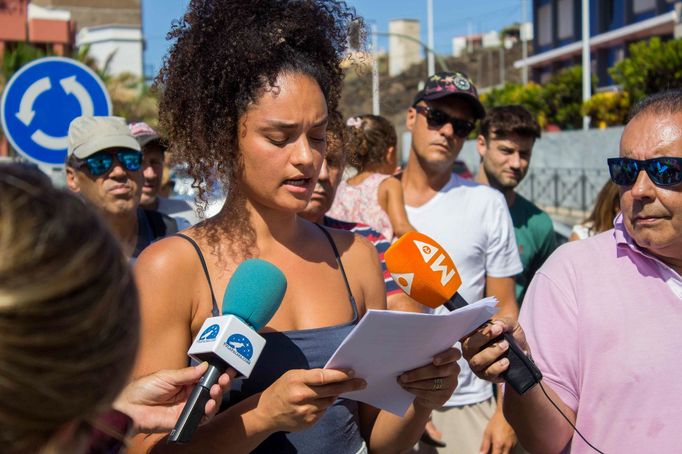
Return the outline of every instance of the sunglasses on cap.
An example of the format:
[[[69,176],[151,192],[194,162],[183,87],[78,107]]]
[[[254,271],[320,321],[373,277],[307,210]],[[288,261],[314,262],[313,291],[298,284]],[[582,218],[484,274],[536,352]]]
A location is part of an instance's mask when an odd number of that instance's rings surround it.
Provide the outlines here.
[[[96,177],[106,174],[112,167],[115,159],[122,165],[125,170],[130,171],[136,171],[141,168],[142,160],[142,153],[138,151],[130,149],[123,149],[115,151],[105,151],[99,152],[82,160],[75,161],[76,166],[81,168],[86,166],[90,174]]]
[[[454,117],[451,116],[442,111],[429,106],[416,105],[414,107],[417,112],[425,116],[429,127],[440,128],[449,122],[452,126],[455,135],[461,138],[466,138],[473,131],[475,126],[472,122]]]
[[[632,186],[636,181],[640,171],[644,170],[655,185],[661,187],[674,186],[682,182],[682,158],[676,157],[661,157],[645,160],[638,160],[627,158],[611,158],[607,159],[611,180],[616,184],[620,186]]]

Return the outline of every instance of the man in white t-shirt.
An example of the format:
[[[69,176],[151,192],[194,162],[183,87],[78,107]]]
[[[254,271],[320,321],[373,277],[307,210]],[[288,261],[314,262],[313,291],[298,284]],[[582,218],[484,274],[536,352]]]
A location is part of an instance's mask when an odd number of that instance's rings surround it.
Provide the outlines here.
[[[452,172],[454,163],[468,135],[473,131],[476,121],[484,117],[485,112],[472,82],[465,74],[458,72],[445,72],[430,76],[407,112],[406,124],[412,135],[409,158],[401,179],[409,221],[419,231],[433,238],[447,250],[461,274],[462,284],[459,292],[466,300],[473,302],[485,296],[496,296],[500,302],[500,315],[516,319],[518,312],[515,296],[514,276],[523,270],[516,245],[512,221],[503,196],[497,190],[461,178]],[[516,442],[515,434],[504,418],[500,407],[496,408],[492,384],[476,377],[462,359],[458,388],[443,408],[433,413],[433,422],[442,433],[447,446],[438,449],[438,453],[450,453],[509,452]],[[429,452],[429,448],[420,445],[420,452]],[[436,312],[446,312],[446,308],[438,308]]]

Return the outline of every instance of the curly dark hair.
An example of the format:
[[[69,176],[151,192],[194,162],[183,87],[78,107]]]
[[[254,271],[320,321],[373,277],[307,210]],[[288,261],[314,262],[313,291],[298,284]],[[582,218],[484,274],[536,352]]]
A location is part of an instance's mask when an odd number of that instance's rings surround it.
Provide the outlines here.
[[[199,192],[198,199],[206,207],[206,192],[214,185],[213,176],[220,181],[228,195],[227,204],[237,210],[226,218],[240,218],[239,203],[235,203],[239,189],[235,183],[241,172],[238,139],[239,120],[250,105],[256,102],[265,90],[275,86],[277,77],[286,72],[307,74],[318,82],[327,102],[331,128],[340,128],[341,118],[338,107],[343,78],[340,62],[349,44],[358,48],[364,41],[364,23],[345,2],[320,0],[192,0],[183,18],[173,24],[167,38],[175,41],[156,82],[161,90],[160,121],[178,161],[185,162]]]
[[[394,126],[385,117],[369,114],[362,115],[350,118],[347,123],[347,145],[348,159],[351,165],[361,172],[369,166],[373,164],[380,164],[385,160],[388,148],[397,146],[397,136]]]

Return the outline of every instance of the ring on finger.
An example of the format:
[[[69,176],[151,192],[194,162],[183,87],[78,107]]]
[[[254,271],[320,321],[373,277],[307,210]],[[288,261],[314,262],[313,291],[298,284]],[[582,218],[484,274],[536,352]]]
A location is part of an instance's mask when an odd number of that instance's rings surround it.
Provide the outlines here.
[[[441,390],[443,387],[443,383],[444,381],[442,377],[437,377],[439,378],[434,378],[434,380],[432,388],[433,391]]]

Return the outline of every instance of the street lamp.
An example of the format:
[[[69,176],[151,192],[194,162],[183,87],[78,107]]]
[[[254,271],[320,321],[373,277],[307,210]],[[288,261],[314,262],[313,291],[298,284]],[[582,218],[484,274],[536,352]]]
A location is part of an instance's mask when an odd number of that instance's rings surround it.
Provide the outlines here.
[[[423,48],[426,55],[432,55],[438,63],[443,71],[449,71],[447,65],[441,56],[438,55],[433,49],[423,42],[412,36],[398,33],[386,32],[379,32],[371,31],[370,34],[378,36],[384,36],[388,37],[392,36],[402,38],[414,42],[418,44]],[[432,73],[430,68],[427,68],[428,72],[427,77],[435,73],[435,69]]]
[[[370,32],[372,36],[372,51],[373,55],[372,76],[373,115],[380,115],[379,98],[379,78],[378,67],[377,42],[376,37],[381,36],[392,36],[402,38],[410,41],[415,42],[421,46],[426,54],[437,60],[443,71],[449,71],[444,59],[435,53],[431,47],[419,40],[411,36],[403,34],[388,32],[378,32],[375,25],[373,25]],[[436,71],[427,67],[428,72],[427,77]]]

